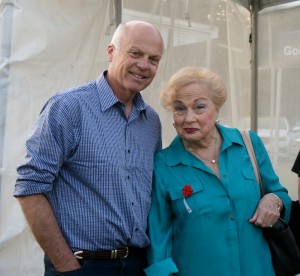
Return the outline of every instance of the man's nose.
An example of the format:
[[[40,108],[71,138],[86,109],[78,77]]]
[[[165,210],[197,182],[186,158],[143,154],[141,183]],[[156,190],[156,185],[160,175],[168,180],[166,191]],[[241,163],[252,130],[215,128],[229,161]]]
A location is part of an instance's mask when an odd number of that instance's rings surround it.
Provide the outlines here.
[[[145,70],[149,69],[150,65],[149,64],[149,60],[147,56],[143,56],[145,57],[141,57],[139,60],[137,65],[143,70]]]

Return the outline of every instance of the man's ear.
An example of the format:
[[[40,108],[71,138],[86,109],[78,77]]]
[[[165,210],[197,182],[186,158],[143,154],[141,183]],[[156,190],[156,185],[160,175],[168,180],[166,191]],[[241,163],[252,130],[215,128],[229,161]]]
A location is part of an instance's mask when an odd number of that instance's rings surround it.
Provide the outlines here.
[[[109,45],[108,43],[107,50],[108,61],[111,62],[112,60],[115,48],[113,44],[110,43]]]

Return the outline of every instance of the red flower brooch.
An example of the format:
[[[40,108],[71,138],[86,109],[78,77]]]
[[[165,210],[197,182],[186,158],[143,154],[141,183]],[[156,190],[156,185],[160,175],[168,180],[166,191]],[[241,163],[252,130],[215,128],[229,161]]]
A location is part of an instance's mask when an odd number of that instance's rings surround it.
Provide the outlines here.
[[[183,202],[185,206],[188,213],[191,213],[192,211],[192,210],[187,203],[185,198],[191,196],[193,192],[193,191],[192,187],[188,184],[187,184],[183,187],[182,192],[184,196],[183,201]]]
[[[192,187],[188,184],[184,186],[182,190],[182,192],[184,196],[185,197],[189,197],[193,192],[193,191]]]

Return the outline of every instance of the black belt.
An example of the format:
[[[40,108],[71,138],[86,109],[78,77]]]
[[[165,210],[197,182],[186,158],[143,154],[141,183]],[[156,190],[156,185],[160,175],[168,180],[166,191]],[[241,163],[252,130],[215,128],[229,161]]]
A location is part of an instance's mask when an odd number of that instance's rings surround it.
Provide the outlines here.
[[[140,253],[145,252],[145,248],[129,247],[118,248],[120,249],[111,250],[95,251],[81,250],[74,252],[74,254],[77,259],[81,259],[85,260],[90,259],[96,260],[111,259],[118,259],[127,258],[129,254],[134,253]]]

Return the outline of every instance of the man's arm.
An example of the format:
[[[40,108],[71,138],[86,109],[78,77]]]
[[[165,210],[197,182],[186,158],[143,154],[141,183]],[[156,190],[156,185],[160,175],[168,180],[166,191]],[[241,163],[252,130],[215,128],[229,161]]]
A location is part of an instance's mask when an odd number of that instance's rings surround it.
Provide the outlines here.
[[[300,175],[298,178],[298,200],[300,200]]]
[[[67,243],[59,227],[53,211],[46,197],[42,194],[36,194],[34,195],[18,197],[17,198],[20,204],[27,220],[34,235],[37,241],[45,253],[50,259],[53,264],[58,271],[63,272],[75,270],[80,268],[80,265],[77,260]]]

